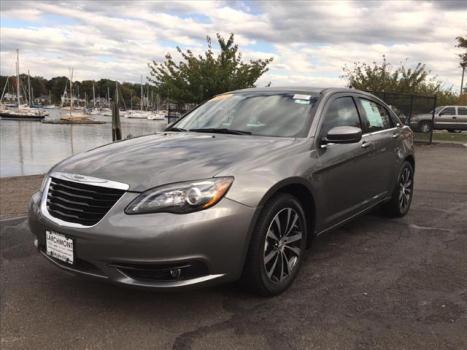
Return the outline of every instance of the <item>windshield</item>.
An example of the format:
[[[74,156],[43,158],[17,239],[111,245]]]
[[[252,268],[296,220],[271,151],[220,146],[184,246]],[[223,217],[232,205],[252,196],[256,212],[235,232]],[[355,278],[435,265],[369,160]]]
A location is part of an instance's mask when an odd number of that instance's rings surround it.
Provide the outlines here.
[[[217,96],[202,105],[173,125],[173,129],[182,129],[196,131],[204,129],[215,129],[232,130],[254,135],[285,137],[301,137],[306,135],[310,120],[310,111],[313,105],[317,101],[318,95],[286,93],[266,93],[262,94],[256,93],[247,93],[225,94]]]

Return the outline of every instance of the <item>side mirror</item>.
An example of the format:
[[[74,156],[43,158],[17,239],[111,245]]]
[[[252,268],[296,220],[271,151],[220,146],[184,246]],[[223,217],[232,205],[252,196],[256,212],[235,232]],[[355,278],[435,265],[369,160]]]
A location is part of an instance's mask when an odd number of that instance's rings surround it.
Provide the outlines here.
[[[329,130],[324,140],[325,143],[348,144],[346,143],[356,143],[360,141],[362,137],[362,131],[359,127],[345,126],[337,126],[339,127],[334,127]]]

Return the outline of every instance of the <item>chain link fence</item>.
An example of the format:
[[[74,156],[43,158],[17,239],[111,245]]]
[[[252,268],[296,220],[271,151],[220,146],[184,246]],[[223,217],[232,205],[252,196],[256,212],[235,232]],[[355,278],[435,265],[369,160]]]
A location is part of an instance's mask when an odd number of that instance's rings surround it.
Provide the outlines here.
[[[388,92],[368,91],[381,99],[388,104],[391,108],[399,117],[403,123],[411,127],[414,132],[414,138],[416,142],[428,143],[429,144],[432,142],[433,130],[434,111],[436,107],[436,96],[428,96]],[[423,122],[415,121],[413,117],[416,115],[425,115],[428,117],[423,119]],[[431,123],[430,127],[426,127],[425,123]]]
[[[415,141],[429,144],[432,142],[433,130],[432,126],[434,117],[434,111],[436,107],[436,96],[429,96],[389,92],[371,91],[366,91],[373,94],[386,102],[399,117],[403,123],[411,127],[414,132],[414,137]],[[197,106],[197,104],[180,104],[170,103],[168,106],[168,120],[169,124],[173,123],[183,115]],[[424,115],[428,118],[423,118],[423,122],[412,120],[415,115]],[[424,127],[427,120],[432,125],[427,128]]]

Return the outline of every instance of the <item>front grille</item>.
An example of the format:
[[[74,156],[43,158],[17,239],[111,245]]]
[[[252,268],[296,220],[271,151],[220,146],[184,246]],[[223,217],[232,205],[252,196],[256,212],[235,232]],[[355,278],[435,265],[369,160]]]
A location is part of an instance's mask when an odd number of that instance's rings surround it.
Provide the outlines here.
[[[55,178],[51,178],[47,198],[47,208],[50,215],[56,218],[69,222],[89,226],[93,225],[103,218],[104,216],[123,194],[125,191],[122,190],[73,182]]]

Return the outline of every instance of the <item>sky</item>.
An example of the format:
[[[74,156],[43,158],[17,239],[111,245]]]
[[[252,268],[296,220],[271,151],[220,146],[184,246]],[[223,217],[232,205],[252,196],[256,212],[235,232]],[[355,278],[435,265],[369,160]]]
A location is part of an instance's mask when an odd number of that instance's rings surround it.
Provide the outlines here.
[[[343,65],[352,66],[354,62],[366,62],[381,61],[383,54],[395,67],[404,61],[409,67],[421,62],[448,88],[452,86],[456,92],[460,85],[459,49],[455,47],[457,36],[467,36],[467,3],[463,1],[372,1],[368,0],[338,1],[165,1],[40,1],[0,0],[1,25],[0,32],[0,74],[5,75],[15,74],[16,48],[20,50],[20,72],[47,77],[69,75],[69,68],[74,67],[74,80],[109,78],[123,81],[138,82],[149,74],[148,63],[153,61],[162,62],[166,53],[170,53],[177,59],[176,46],[202,54],[206,48],[206,36],[234,33],[245,60],[274,57],[269,71],[257,82],[257,86],[263,86],[270,82],[274,86],[301,85],[323,87],[344,86],[346,82],[341,76]]]

